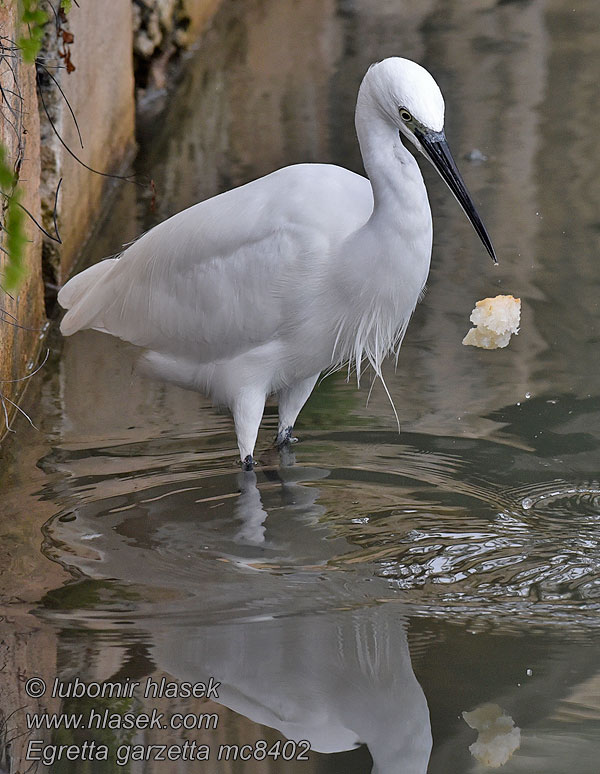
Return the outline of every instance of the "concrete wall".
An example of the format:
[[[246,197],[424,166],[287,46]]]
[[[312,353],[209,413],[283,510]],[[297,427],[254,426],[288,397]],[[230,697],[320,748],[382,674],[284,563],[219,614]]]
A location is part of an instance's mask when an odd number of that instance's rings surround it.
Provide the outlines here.
[[[62,179],[58,201],[57,220],[61,244],[42,236],[40,230],[28,219],[27,278],[13,300],[0,290],[0,393],[4,397],[9,418],[15,412],[9,401],[16,401],[27,381],[15,381],[32,372],[37,362],[46,321],[43,299],[45,285],[47,306],[51,308],[57,291],[84,250],[105,203],[112,178],[91,172],[86,166],[103,173],[118,174],[127,171],[135,149],[135,126],[136,74],[139,87],[167,88],[170,64],[180,51],[196,42],[223,0],[110,0],[110,13],[103,2],[73,4],[67,17],[52,19],[47,26],[41,58],[49,71],[38,68],[39,92],[36,88],[36,67],[22,64],[17,51],[1,51],[10,67],[0,68],[0,82],[8,95],[15,91],[11,104],[2,103],[0,137],[14,159],[22,155],[20,179],[25,192],[24,205],[47,230],[54,234],[54,204],[58,182]],[[7,39],[18,40],[16,3],[0,4],[0,33]],[[3,408],[0,403],[0,439],[7,429]],[[71,108],[77,119],[79,133],[71,114]],[[0,270],[5,257],[0,252]]]
[[[40,104],[42,119],[42,197],[45,227],[52,230],[52,213],[56,187],[61,177],[59,229],[63,244],[45,243],[44,248],[50,282],[62,284],[92,229],[110,178],[95,174],[74,159],[66,149],[65,144],[87,165],[100,172],[118,173],[131,155],[134,145],[134,89],[132,55],[132,0],[111,0],[109,14],[103,3],[82,3],[78,8],[74,3],[66,21],[58,29],[49,23],[45,41],[45,55],[49,65],[62,64],[60,54],[65,48],[62,29],[74,40],[68,47],[74,70],[52,68],[52,73],[64,95],[49,77],[44,78],[44,87],[41,97],[60,136],[58,137]],[[76,117],[83,143],[82,149],[75,123],[66,104],[66,97]]]

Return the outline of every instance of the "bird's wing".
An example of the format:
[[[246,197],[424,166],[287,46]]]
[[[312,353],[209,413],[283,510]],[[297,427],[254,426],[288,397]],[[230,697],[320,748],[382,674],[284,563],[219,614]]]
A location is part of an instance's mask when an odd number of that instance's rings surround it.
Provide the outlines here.
[[[300,165],[286,168],[258,180],[195,205],[156,226],[127,248],[119,259],[95,265],[67,283],[58,300],[69,309],[60,328],[66,336],[83,328],[95,328],[152,350],[186,355],[202,363],[227,358],[273,338],[285,319],[290,293],[303,291],[293,287],[313,261],[323,261],[334,246],[366,221],[373,207],[370,185],[364,178],[332,165]]]

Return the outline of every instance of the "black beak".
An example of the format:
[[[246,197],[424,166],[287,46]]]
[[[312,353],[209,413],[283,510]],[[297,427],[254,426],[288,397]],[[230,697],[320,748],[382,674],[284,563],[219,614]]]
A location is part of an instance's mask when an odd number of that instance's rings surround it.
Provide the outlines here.
[[[493,261],[497,263],[495,252],[489,236],[478,214],[474,204],[450,151],[444,132],[422,132],[416,129],[414,133],[426,155],[448,186],[461,206],[480,238]]]

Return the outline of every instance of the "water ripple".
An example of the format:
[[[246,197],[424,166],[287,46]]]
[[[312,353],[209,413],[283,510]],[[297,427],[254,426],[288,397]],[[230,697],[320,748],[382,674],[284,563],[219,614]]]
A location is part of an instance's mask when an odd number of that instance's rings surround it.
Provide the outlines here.
[[[167,438],[155,441],[143,456],[118,446],[93,452],[56,450],[45,462],[71,474],[59,497],[66,506],[46,527],[46,552],[54,559],[91,578],[124,582],[135,589],[143,607],[190,598],[213,612],[236,609],[242,615],[292,612],[309,603],[312,609],[329,605],[370,604],[401,593],[408,602],[431,612],[436,609],[501,616],[519,604],[544,614],[573,605],[577,614],[593,611],[600,600],[600,486],[597,481],[575,482],[557,479],[509,488],[487,478],[477,460],[487,457],[485,469],[504,469],[491,455],[515,454],[513,449],[471,440],[456,452],[453,439],[413,436],[410,443],[398,444],[397,436],[377,445],[364,433],[355,448],[346,441],[344,467],[262,467],[255,477],[234,473],[229,458],[215,449],[210,464],[185,446],[176,451]],[[89,459],[107,459],[106,467],[90,477]],[[324,458],[331,462],[329,450],[320,444]],[[364,582],[376,580],[365,594]],[[362,464],[347,464],[360,455]],[[131,614],[131,599],[122,608]]]
[[[472,600],[531,599],[535,601],[600,601],[600,488],[596,482],[577,484],[554,481],[504,492],[508,507],[479,521],[479,529],[473,529],[477,520],[460,509],[443,509],[433,502],[419,511],[418,522],[403,534],[395,534],[393,540],[380,540],[386,529],[379,518],[377,536],[364,527],[353,539],[362,547],[350,556],[341,558],[340,562],[372,561],[378,565],[377,573],[404,590],[421,589],[430,597],[440,596],[435,587],[452,587],[452,598],[458,591]],[[461,486],[461,492],[469,491],[469,486]],[[382,521],[391,521],[391,514]]]

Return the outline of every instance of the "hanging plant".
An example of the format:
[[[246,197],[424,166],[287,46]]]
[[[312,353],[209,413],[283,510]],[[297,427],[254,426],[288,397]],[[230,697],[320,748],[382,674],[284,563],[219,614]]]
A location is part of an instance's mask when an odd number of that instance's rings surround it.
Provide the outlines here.
[[[41,47],[44,31],[44,27],[48,20],[48,14],[40,5],[38,0],[21,0],[21,5],[20,20],[23,26],[27,27],[28,35],[24,35],[19,38],[18,43],[23,60],[27,63],[34,63]]]

